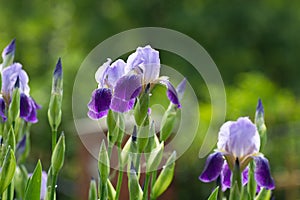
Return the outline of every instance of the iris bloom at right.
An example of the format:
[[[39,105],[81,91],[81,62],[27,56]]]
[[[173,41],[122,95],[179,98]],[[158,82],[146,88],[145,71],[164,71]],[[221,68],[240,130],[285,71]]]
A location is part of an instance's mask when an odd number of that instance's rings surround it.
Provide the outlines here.
[[[218,139],[217,148],[214,153],[210,154],[207,159],[204,169],[202,173],[199,177],[200,180],[204,182],[210,182],[216,180],[220,175],[223,182],[227,188],[229,185],[225,183],[227,178],[221,176],[227,173],[226,167],[223,167],[227,164],[229,167],[231,172],[233,171],[236,161],[238,161],[240,167],[240,171],[242,172],[247,169],[248,164],[249,166],[250,161],[254,160],[255,164],[255,177],[258,187],[263,187],[272,191],[275,187],[274,181],[271,175],[269,163],[262,153],[259,152],[260,147],[261,143],[259,134],[255,125],[251,121],[248,117],[241,117],[234,121],[229,121],[223,124],[219,132]]]

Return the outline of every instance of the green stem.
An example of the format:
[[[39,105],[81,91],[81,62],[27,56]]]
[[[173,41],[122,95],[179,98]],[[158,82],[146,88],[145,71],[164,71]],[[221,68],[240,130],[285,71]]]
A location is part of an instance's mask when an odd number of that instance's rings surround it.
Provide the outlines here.
[[[150,180],[150,176],[151,174],[150,173],[146,173],[145,181],[144,186],[143,196],[143,200],[148,200],[148,191]]]
[[[54,196],[55,196],[56,182],[57,178],[57,174],[53,174],[51,186],[50,200],[55,200]]]
[[[52,131],[52,152],[53,152],[56,145],[57,139],[57,131],[58,130],[54,129]]]
[[[151,189],[150,187],[151,191],[156,181],[157,175],[157,171],[153,171],[152,173],[151,184]]]
[[[116,198],[114,199],[118,200],[119,198],[120,193],[121,189],[123,176],[123,172],[122,169],[123,171],[121,160],[121,145],[122,144],[118,145],[118,154],[119,164],[119,168],[118,179],[116,189]]]
[[[110,140],[107,140],[108,144],[108,156],[110,159],[113,147],[114,144],[109,141]]]

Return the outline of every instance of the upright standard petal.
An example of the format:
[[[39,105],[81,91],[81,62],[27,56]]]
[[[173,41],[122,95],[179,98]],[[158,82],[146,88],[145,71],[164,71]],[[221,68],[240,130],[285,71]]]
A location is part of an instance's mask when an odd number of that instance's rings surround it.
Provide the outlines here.
[[[109,57],[106,62],[98,68],[95,74],[95,79],[98,84],[99,89],[100,88],[105,87],[105,81],[107,73],[107,71],[112,61]]]
[[[131,75],[126,75],[122,77],[118,80],[114,89],[114,93],[111,104],[110,108],[114,111],[119,112],[126,112],[132,108],[133,106],[134,100],[139,94],[141,90],[141,77],[142,76],[133,74]]]
[[[185,78],[177,85],[176,90],[176,91],[178,95],[178,99],[181,100],[182,100],[186,87],[186,78]]]
[[[255,156],[257,157],[253,157],[256,165],[255,172],[255,178],[257,182],[260,187],[264,187],[267,189],[272,190],[275,188],[275,184],[270,172],[269,162],[268,161],[265,157],[261,156]]]
[[[106,82],[109,87],[114,88],[118,80],[119,79],[123,76],[125,72],[125,68],[126,64],[123,60],[119,59],[118,59],[109,66],[106,72]]]
[[[22,69],[22,65],[19,63],[15,63],[10,66],[6,68],[2,71],[2,93],[6,96],[10,96],[14,88],[16,82],[19,77],[19,85],[20,91],[26,94],[27,95],[29,95],[29,89],[30,91],[28,84],[29,79],[27,73]]]
[[[144,47],[138,47],[136,51],[128,57],[126,69],[129,71],[138,67],[142,68],[143,74],[143,84],[145,84],[153,82],[158,79],[160,71],[160,63],[159,52],[154,49],[149,45],[148,45]]]
[[[204,182],[209,182],[213,181],[217,179],[221,172],[223,167],[224,159],[222,154],[223,153],[217,152],[214,153],[209,155],[206,161],[206,163],[204,169],[202,173],[199,177],[199,181],[200,180]]]
[[[234,121],[228,121],[226,122],[222,125],[218,134],[218,141],[217,145],[218,149],[222,151],[226,151],[226,147],[229,139],[230,133],[230,127],[233,122]]]
[[[93,91],[91,99],[88,105],[89,110],[88,115],[91,119],[95,119],[95,120],[107,115],[108,111],[110,107],[112,96],[111,90],[107,88],[101,88]]]
[[[248,117],[239,117],[237,121],[232,123],[229,128],[230,133],[229,137],[228,144],[226,147],[226,151],[233,155],[235,157],[242,158],[249,155],[259,152],[260,144],[260,138],[255,125],[252,123]]]

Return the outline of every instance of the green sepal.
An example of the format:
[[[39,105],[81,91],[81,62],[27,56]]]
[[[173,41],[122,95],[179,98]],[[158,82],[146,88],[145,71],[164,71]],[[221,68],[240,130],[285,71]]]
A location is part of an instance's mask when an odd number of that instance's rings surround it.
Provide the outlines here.
[[[116,191],[114,187],[108,178],[107,182],[108,192],[108,196],[109,200],[115,200],[116,196]]]
[[[215,188],[209,197],[208,200],[217,200],[218,196],[219,188],[219,186]]]
[[[148,115],[147,115],[142,125],[138,127],[137,136],[137,143],[138,153],[142,153],[147,145],[148,141],[149,133],[149,119]]]
[[[97,189],[96,182],[93,178],[90,182],[89,193],[89,200],[95,200],[99,199],[97,197]]]
[[[62,133],[54,149],[51,159],[51,166],[53,175],[58,173],[62,167],[64,163],[65,151],[65,137],[63,133]]]
[[[23,199],[25,194],[25,191],[28,179],[28,173],[25,166],[24,165],[20,165],[19,167],[17,166],[15,173],[14,179],[14,183],[17,197],[19,199]]]
[[[134,115],[136,123],[139,126],[141,126],[147,116],[148,112],[149,104],[150,97],[149,96],[150,85],[147,85],[145,89],[145,91],[140,98],[137,98],[137,99],[134,111]]]
[[[230,195],[229,200],[240,200],[241,195],[237,181],[235,181],[233,185],[232,183],[233,186],[230,190]]]
[[[255,168],[255,164],[253,160],[250,163],[250,165],[248,173],[248,180],[247,189],[249,197],[249,199],[254,199],[256,192],[257,185],[254,175]]]
[[[143,196],[143,192],[141,188],[139,183],[138,178],[136,171],[133,166],[133,163],[131,163],[131,168],[132,169],[128,170],[128,184],[130,200],[141,200]]]
[[[149,158],[147,162],[146,171],[149,172],[153,171],[158,170],[159,165],[162,159],[164,150],[164,142],[163,142],[158,146],[156,147],[158,148],[153,149],[151,153],[150,154]]]
[[[57,130],[57,129],[61,122],[62,110],[61,112],[62,100],[62,95],[57,93],[52,93],[54,94],[51,94],[48,111],[48,120],[52,130]]]
[[[262,188],[261,190],[255,199],[256,200],[269,200],[271,197],[271,190],[267,190],[266,188]]]
[[[12,180],[14,176],[16,167],[16,161],[14,153],[10,146],[8,146],[5,157],[3,163],[1,167],[0,178],[0,194],[2,194],[7,187],[8,187]]]
[[[167,110],[164,114],[162,119],[160,133],[160,140],[162,141],[166,141],[170,136],[174,127],[176,119],[177,113],[174,107],[170,104],[170,105]]]
[[[151,194],[151,199],[155,199],[160,196],[163,193],[163,191],[164,193],[171,183],[174,175],[175,164],[176,156],[176,152],[174,151],[169,158],[166,163],[166,164],[163,168],[163,169],[159,175],[152,189]]]
[[[121,166],[124,167],[126,163],[127,164],[128,162],[128,158],[130,153],[131,153],[130,149],[131,150],[132,143],[132,139],[130,136],[122,149],[121,154]]]
[[[42,168],[40,160],[39,160],[33,173],[32,177],[29,179],[27,187],[26,187],[24,200],[40,200],[41,181],[42,172]]]
[[[14,130],[12,126],[11,126],[8,132],[6,143],[6,144],[10,146],[13,151],[15,151],[15,149],[16,143]]]
[[[106,149],[104,140],[102,140],[102,144],[101,142],[98,158],[98,168],[101,180],[107,180],[109,176],[110,170],[110,166],[108,154]]]
[[[15,88],[13,91],[13,92],[10,104],[9,103],[8,116],[8,121],[13,127],[15,122],[19,116],[20,112],[20,92],[19,88]]]
[[[113,144],[117,141],[118,137],[119,128],[118,127],[118,113],[115,113],[111,110],[109,110],[107,116],[106,120],[107,124],[108,132],[108,136],[109,142],[111,142]]]

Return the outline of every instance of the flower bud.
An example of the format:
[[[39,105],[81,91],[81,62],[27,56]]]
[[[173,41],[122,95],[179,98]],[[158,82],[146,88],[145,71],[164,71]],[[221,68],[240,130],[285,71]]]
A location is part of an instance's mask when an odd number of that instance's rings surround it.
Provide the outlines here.
[[[27,186],[28,177],[28,173],[24,165],[20,165],[22,166],[17,166],[15,173],[14,179],[14,183],[17,196],[17,199],[24,199],[26,184]]]
[[[17,80],[15,84],[15,88],[14,88],[10,104],[9,105],[8,113],[8,117],[10,124],[14,125],[13,123],[16,121],[20,114],[20,97],[19,82],[19,78],[17,78]]]
[[[107,120],[108,134],[109,142],[111,142],[113,144],[117,141],[118,137],[118,133],[119,131],[117,123],[118,125],[118,114],[114,112],[111,110],[108,111],[106,122]]]
[[[54,174],[58,174],[58,173],[62,167],[64,163],[65,149],[65,137],[63,133],[62,133],[54,149],[51,160],[52,173]]]
[[[15,39],[13,39],[8,46],[5,47],[2,53],[2,60],[3,58],[2,68],[9,66],[13,63],[15,51]],[[0,72],[2,70],[1,68]]]
[[[143,193],[143,192],[139,184],[138,178],[137,176],[136,169],[135,169],[133,164],[131,161],[130,170],[128,170],[128,183],[130,199],[134,199],[137,200],[142,199]]]
[[[97,192],[96,181],[92,178],[91,182],[90,180],[89,195],[89,200],[95,200],[99,199],[97,197]]]
[[[13,151],[15,151],[15,148],[16,144],[14,130],[12,126],[11,127],[9,130],[6,141],[6,144],[10,146]]]
[[[48,113],[48,117],[49,123],[52,129],[53,130],[57,130],[57,129],[61,122],[61,117],[62,113],[61,108],[62,104],[63,88],[63,74],[62,70],[61,59],[59,58],[55,69],[53,74],[52,85],[52,90],[49,104]]]
[[[116,196],[116,192],[114,187],[108,178],[107,182],[108,188],[108,198],[112,200],[114,200]]]
[[[147,115],[143,123],[140,127],[138,127],[137,137],[137,141],[138,153],[142,153],[147,145],[148,141],[149,133],[149,116]]]
[[[266,145],[267,141],[267,130],[264,119],[264,108],[261,99],[260,100],[259,98],[258,103],[256,110],[255,117],[255,122],[258,132],[260,136],[261,145],[260,146],[260,152],[262,152],[265,145]]]

